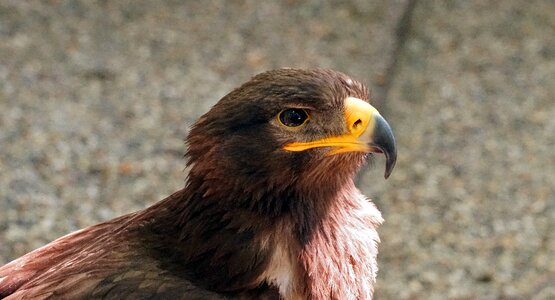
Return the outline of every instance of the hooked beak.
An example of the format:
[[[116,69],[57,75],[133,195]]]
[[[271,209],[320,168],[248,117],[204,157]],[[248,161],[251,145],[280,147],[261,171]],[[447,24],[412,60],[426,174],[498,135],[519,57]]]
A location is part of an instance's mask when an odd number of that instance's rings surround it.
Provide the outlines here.
[[[287,144],[282,149],[294,152],[304,151],[313,148],[329,147],[332,148],[328,154],[331,155],[347,152],[382,153],[386,156],[386,165],[384,177],[387,179],[390,175],[395,165],[397,156],[395,140],[391,127],[375,108],[365,101],[352,97],[348,97],[345,101],[345,119],[348,130],[348,134],[328,137],[312,141],[304,142],[295,142]]]

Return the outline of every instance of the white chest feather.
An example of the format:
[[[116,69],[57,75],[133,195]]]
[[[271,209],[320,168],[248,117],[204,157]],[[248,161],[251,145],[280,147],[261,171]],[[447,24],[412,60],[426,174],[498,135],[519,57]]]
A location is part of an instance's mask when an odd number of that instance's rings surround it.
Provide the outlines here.
[[[296,278],[300,264],[299,264],[298,259],[294,260],[288,247],[285,242],[279,242],[273,250],[269,266],[264,274],[265,281],[271,285],[277,287],[281,296],[285,299],[304,299],[298,292],[298,286],[297,288],[298,279]]]
[[[358,193],[348,194],[347,200],[332,208],[312,234],[309,242],[302,247],[292,240],[291,230],[280,228],[263,243],[263,248],[270,251],[271,255],[268,267],[262,275],[261,280],[278,289],[282,299],[354,299],[372,299],[373,287],[376,278],[377,268],[376,258],[379,239],[376,229],[382,221],[381,215],[375,206]]]

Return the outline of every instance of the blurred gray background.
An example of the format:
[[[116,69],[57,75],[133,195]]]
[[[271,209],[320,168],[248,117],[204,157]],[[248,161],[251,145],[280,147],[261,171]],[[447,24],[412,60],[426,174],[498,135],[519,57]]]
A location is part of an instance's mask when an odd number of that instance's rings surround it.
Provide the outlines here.
[[[4,263],[71,231],[146,207],[184,186],[184,140],[192,123],[230,90],[260,71],[282,67],[327,67],[343,71],[371,86],[375,104],[392,124],[399,143],[399,162],[389,181],[382,179],[384,159],[380,158],[358,178],[361,189],[377,203],[387,222],[380,228],[381,239],[377,299],[554,299],[555,275],[555,1],[434,1],[430,0],[276,1],[34,1],[0,0],[0,263]]]

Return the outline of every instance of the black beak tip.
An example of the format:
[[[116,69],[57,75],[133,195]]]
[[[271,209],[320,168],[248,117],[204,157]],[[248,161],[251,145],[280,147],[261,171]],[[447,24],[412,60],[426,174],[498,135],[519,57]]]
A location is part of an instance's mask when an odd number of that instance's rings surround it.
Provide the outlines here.
[[[385,179],[388,179],[392,172],[396,163],[396,152],[389,154],[386,152],[384,152],[386,157],[386,166],[384,176]]]
[[[375,128],[373,145],[377,148],[382,152],[383,152],[386,158],[386,166],[384,176],[386,180],[391,174],[396,163],[397,155],[396,146],[396,142],[391,128],[387,122],[380,115],[376,119],[376,128]]]

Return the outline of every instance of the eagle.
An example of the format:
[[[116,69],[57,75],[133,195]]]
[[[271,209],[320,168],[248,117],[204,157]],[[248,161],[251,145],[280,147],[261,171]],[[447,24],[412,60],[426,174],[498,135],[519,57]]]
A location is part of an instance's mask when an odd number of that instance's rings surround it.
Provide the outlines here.
[[[378,269],[376,259],[379,239],[376,229],[384,221],[376,206],[355,187],[353,176],[375,152],[386,156],[385,178],[391,174],[397,155],[392,129],[376,109],[369,104],[369,91],[363,84],[340,72],[327,69],[277,69],[258,74],[225,96],[194,124],[186,140],[189,172],[183,188],[150,207],[66,235],[11,262],[0,268],[0,299],[332,299],[371,299]]]

